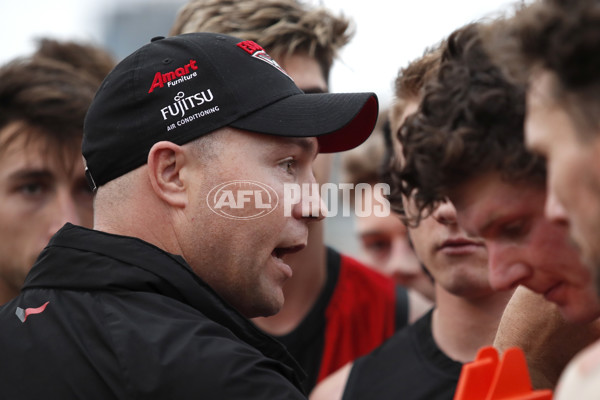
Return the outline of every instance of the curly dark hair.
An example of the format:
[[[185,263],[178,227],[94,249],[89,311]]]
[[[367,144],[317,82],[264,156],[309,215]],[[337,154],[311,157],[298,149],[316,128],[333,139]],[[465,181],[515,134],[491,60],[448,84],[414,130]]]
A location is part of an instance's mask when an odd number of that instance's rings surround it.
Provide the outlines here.
[[[389,111],[388,121],[383,130],[385,142],[385,152],[380,168],[381,180],[389,184],[392,190],[388,197],[395,211],[402,215],[402,193],[396,188],[400,187],[395,184],[395,173],[400,163],[398,156],[394,150],[394,141],[403,123],[404,115],[408,106],[412,102],[419,102],[426,82],[434,77],[440,62],[441,56],[442,42],[427,48],[421,56],[413,60],[407,65],[399,69],[395,82],[395,96]]]
[[[492,26],[484,34],[484,43],[498,64],[505,66],[510,77],[521,83],[526,83],[532,74],[540,70],[551,71],[555,76],[551,97],[567,110],[584,135],[598,135],[600,124],[600,46],[600,0],[540,0],[518,10],[513,17]]]
[[[498,67],[493,64],[484,50],[479,32],[480,24],[473,23],[463,27],[452,33],[445,44],[437,76],[427,83],[419,111],[408,118],[397,136],[403,146],[404,164],[395,172],[394,181],[402,195],[414,202],[414,213],[405,211],[407,220],[416,223],[447,197],[449,190],[480,174],[491,171],[501,171],[503,179],[510,181],[519,180],[535,181],[543,184],[546,174],[544,160],[528,151],[524,143],[525,87],[509,82]]]

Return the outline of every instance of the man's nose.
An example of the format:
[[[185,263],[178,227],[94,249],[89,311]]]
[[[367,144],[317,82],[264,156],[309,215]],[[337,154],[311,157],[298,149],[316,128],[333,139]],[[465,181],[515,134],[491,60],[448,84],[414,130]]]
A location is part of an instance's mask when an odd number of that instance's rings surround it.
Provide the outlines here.
[[[554,223],[562,225],[568,225],[568,217],[566,211],[556,196],[552,191],[549,191],[546,197],[545,206],[545,214],[548,219]]]
[[[486,242],[488,254],[488,277],[491,287],[495,290],[507,290],[513,288],[530,277],[534,273],[529,265],[517,255],[520,255],[516,250],[503,246],[497,244]]]
[[[312,178],[309,182],[303,184],[301,188],[301,195],[300,202],[295,205],[293,211],[293,216],[298,219],[304,219],[310,222],[315,221],[321,221],[327,214],[327,207],[321,195],[319,186],[316,182],[313,175]]]
[[[446,200],[438,205],[437,208],[433,211],[432,216],[435,220],[442,224],[447,225],[453,225],[457,224],[457,215],[456,210],[454,206],[451,202]]]
[[[400,280],[410,281],[418,275],[422,273],[421,265],[408,241],[405,237],[400,238],[395,238],[392,242],[392,249],[386,270],[390,271],[391,274],[395,276]]]

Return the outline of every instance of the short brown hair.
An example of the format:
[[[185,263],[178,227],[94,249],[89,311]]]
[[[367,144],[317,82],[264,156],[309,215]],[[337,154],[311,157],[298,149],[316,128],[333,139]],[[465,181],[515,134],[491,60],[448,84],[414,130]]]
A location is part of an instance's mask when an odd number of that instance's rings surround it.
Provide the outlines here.
[[[68,40],[64,41],[48,38],[42,38],[38,40],[38,46],[32,57],[41,58],[52,59],[72,66],[79,70],[81,74],[87,75],[96,80],[99,86],[102,81],[114,67],[116,63],[115,59],[108,51],[101,47],[90,44]]]
[[[0,146],[4,148],[19,135],[27,135],[44,138],[50,146],[58,151],[63,148],[79,152],[83,129],[83,123],[85,115],[99,84],[97,80],[88,75],[82,74],[75,68],[67,64],[41,57],[15,59],[0,68],[0,130],[15,122],[21,126],[8,137],[3,137]]]
[[[500,66],[505,65],[510,77],[525,84],[531,75],[539,70],[551,71],[555,76],[552,97],[567,110],[579,128],[579,132],[598,135],[600,131],[600,46],[600,2],[596,0],[538,0],[530,5],[520,8],[513,17],[491,27],[485,34],[485,44]]]
[[[343,16],[336,16],[323,7],[312,8],[296,0],[190,0],[179,12],[170,33],[172,35],[203,31],[227,34],[256,42],[266,49],[275,58],[302,52],[317,60],[327,82],[331,67],[339,49],[348,43],[354,32],[350,26],[350,21]]]
[[[419,111],[407,119],[400,133],[405,162],[400,171],[396,172],[396,180],[400,185],[399,190],[416,203],[417,214],[408,216],[417,221],[447,196],[449,190],[482,173],[494,170],[501,171],[504,180],[525,180],[543,184],[545,180],[545,164],[543,159],[531,153],[525,148],[524,135],[525,93],[524,87],[509,82],[497,66],[493,64],[484,49],[479,32],[480,24],[470,24],[451,33],[444,47],[438,75],[426,85],[424,96]]]

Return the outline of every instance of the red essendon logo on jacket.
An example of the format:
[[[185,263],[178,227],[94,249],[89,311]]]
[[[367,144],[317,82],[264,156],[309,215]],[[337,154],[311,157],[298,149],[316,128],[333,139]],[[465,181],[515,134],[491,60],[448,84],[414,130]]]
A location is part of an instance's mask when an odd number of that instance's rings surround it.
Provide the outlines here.
[[[263,61],[271,65],[276,68],[291,79],[284,69],[273,59],[266,52],[262,47],[253,41],[248,40],[241,42],[236,45],[241,48],[254,57]]]
[[[157,87],[162,87],[166,84],[169,86],[173,86],[186,80],[188,80],[197,75],[194,71],[198,69],[196,60],[190,59],[189,63],[184,66],[168,72],[163,73],[159,72],[156,72],[150,88],[148,93],[150,93]]]

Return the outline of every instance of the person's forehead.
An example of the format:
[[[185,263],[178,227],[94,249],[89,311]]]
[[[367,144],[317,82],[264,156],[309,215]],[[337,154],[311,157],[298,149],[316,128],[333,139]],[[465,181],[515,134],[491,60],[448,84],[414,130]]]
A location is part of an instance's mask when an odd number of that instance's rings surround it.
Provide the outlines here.
[[[52,140],[38,129],[30,128],[21,124],[11,124],[0,131],[0,173],[3,177],[12,176],[20,171],[47,171],[55,174],[72,173],[72,169],[81,167],[81,175],[83,175],[82,158],[80,151],[80,142],[76,141],[60,144]]]
[[[45,152],[56,152],[63,154],[58,150],[66,149],[70,150],[75,154],[81,156],[81,141],[82,137],[74,134],[70,135],[65,134],[63,139],[59,139],[60,135],[47,130],[40,126],[32,125],[22,121],[14,121],[5,126],[0,129],[0,152],[24,151],[36,153],[40,151],[40,147]]]
[[[30,143],[17,149],[12,142],[10,146],[14,150],[2,154],[0,158],[0,179],[21,179],[30,176],[43,174],[57,178],[62,177],[66,177],[84,176],[83,158],[78,153],[65,151],[61,152],[53,151],[48,151],[48,148],[41,145],[34,146]]]
[[[358,233],[362,235],[373,234],[387,234],[391,236],[398,236],[396,235],[405,236],[406,234],[406,228],[405,226],[397,215],[393,214],[383,217],[377,216],[372,213],[368,216],[362,217],[357,217],[355,223]]]
[[[550,104],[552,101],[551,93],[555,83],[555,77],[552,72],[544,70],[537,70],[532,73],[529,82],[527,90],[528,100],[534,100],[536,104]]]
[[[481,231],[500,220],[521,215],[542,212],[545,203],[539,198],[545,197],[545,189],[537,184],[522,182],[509,182],[502,178],[500,172],[491,172],[476,177],[453,189],[449,193],[449,198],[456,207],[458,220],[468,225],[470,229]]]
[[[528,146],[539,145],[539,141],[545,139],[544,129],[538,125],[542,123],[544,126],[547,121],[547,114],[555,108],[556,104],[554,100],[550,97],[550,87],[552,79],[548,72],[537,72],[530,78],[530,82],[526,96],[527,110],[525,118],[525,135]]]
[[[285,55],[281,57],[276,57],[276,60],[294,81],[299,88],[305,91],[316,92],[328,92],[328,86],[320,66],[318,62],[315,58],[303,53],[295,53],[290,55]]]
[[[260,141],[265,142],[268,148],[275,149],[275,148],[300,150],[305,153],[310,154],[314,157],[318,154],[319,148],[318,138],[314,137],[292,137],[272,135],[262,134],[252,135],[260,140]]]
[[[286,144],[299,147],[304,151],[308,153],[315,154],[315,157],[318,152],[319,146],[317,137],[297,138],[292,137],[288,137],[283,140]]]

